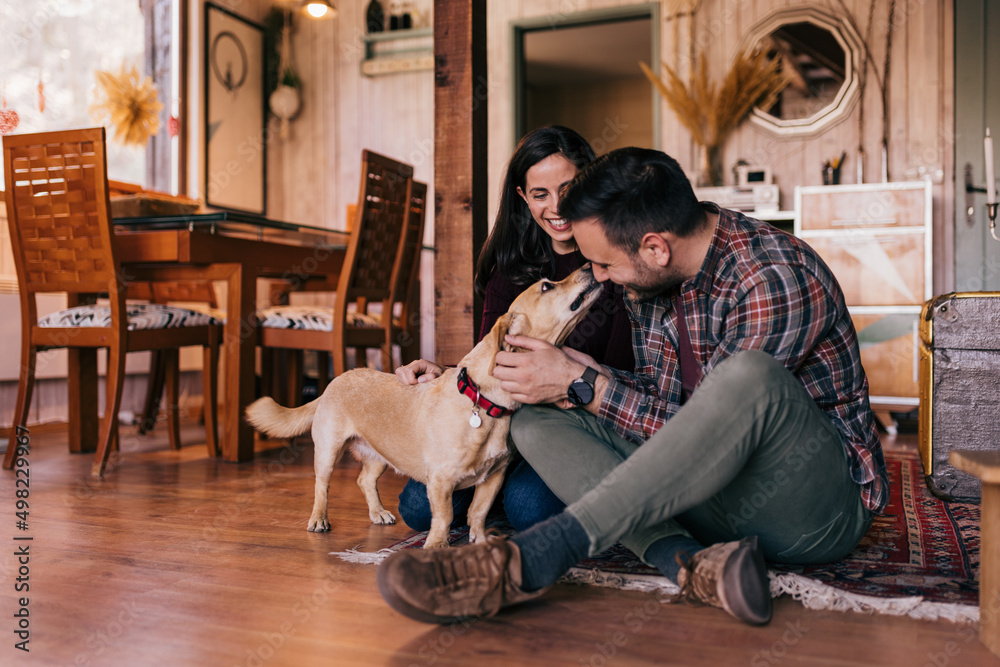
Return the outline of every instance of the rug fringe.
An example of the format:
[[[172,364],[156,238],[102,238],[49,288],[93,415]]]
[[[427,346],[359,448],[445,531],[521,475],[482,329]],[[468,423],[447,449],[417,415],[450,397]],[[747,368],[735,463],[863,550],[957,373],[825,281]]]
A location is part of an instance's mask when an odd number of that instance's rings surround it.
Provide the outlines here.
[[[380,550],[376,552],[361,552],[357,547],[343,552],[329,552],[329,554],[337,557],[346,562],[362,564],[379,564],[394,551],[388,548]]]
[[[887,598],[861,595],[841,590],[801,575],[789,573],[777,574],[770,572],[772,597],[787,594],[800,602],[808,609],[821,610],[850,611],[860,613],[905,616],[919,620],[944,620],[956,623],[979,623],[979,609],[975,606],[925,601],[922,596]]]
[[[679,592],[679,587],[661,575],[620,574],[587,568],[573,568],[560,579],[560,583],[568,583],[606,587],[619,589],[672,595]]]

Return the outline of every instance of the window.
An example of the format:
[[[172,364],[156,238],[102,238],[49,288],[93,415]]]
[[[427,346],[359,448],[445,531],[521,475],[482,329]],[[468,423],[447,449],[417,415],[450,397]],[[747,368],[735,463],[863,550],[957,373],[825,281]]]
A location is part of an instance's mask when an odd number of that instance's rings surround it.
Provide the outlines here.
[[[0,3],[0,25],[4,25],[4,37],[0,42],[0,85],[7,104],[0,122],[10,124],[12,111],[17,113],[16,134],[103,125],[107,126],[109,178],[143,185],[147,188],[177,192],[181,189],[182,144],[176,131],[180,124],[168,119],[180,117],[180,78],[182,49],[170,47],[181,44],[181,18],[186,0],[154,0],[141,3],[137,0],[44,0],[28,2],[6,1]],[[115,130],[108,119],[92,115],[91,108],[97,99],[95,71],[102,70],[115,74],[134,65],[142,77],[152,71],[162,105],[158,135],[145,146],[126,146],[115,139]]]

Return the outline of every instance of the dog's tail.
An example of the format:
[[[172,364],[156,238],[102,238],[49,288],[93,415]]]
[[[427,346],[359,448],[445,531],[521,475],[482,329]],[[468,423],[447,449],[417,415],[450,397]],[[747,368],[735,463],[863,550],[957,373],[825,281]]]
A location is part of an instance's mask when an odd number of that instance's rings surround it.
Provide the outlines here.
[[[245,414],[249,423],[257,430],[270,436],[280,438],[290,438],[303,434],[311,427],[317,407],[318,399],[296,408],[288,408],[278,405],[270,396],[259,399],[247,407]]]

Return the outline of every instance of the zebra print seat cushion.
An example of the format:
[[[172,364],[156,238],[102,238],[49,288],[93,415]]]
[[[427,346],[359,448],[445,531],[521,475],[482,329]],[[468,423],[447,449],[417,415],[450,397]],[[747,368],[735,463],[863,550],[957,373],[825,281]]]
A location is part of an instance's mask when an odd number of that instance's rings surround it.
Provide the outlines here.
[[[129,331],[162,329],[211,325],[223,325],[222,321],[207,314],[184,308],[157,304],[139,303],[127,303],[126,307]],[[85,305],[58,311],[45,316],[39,320],[38,326],[46,328],[62,328],[85,327],[103,328],[111,326],[111,311],[109,306],[97,305]]]
[[[333,332],[334,309],[330,307],[314,306],[274,306],[261,311],[258,315],[261,327]],[[367,314],[349,313],[347,317],[347,326],[378,328],[381,323],[378,317]]]
[[[177,307],[206,315],[214,318],[219,321],[219,323],[224,324],[226,320],[226,311],[220,308],[215,308],[203,303],[192,302],[190,303],[180,303]]]

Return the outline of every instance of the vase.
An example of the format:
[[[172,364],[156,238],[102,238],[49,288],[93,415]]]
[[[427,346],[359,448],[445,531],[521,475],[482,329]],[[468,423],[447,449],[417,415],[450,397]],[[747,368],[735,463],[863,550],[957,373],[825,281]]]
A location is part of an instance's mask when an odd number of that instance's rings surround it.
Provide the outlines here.
[[[721,152],[719,146],[699,145],[699,162],[696,177],[696,187],[701,187],[722,186]]]

